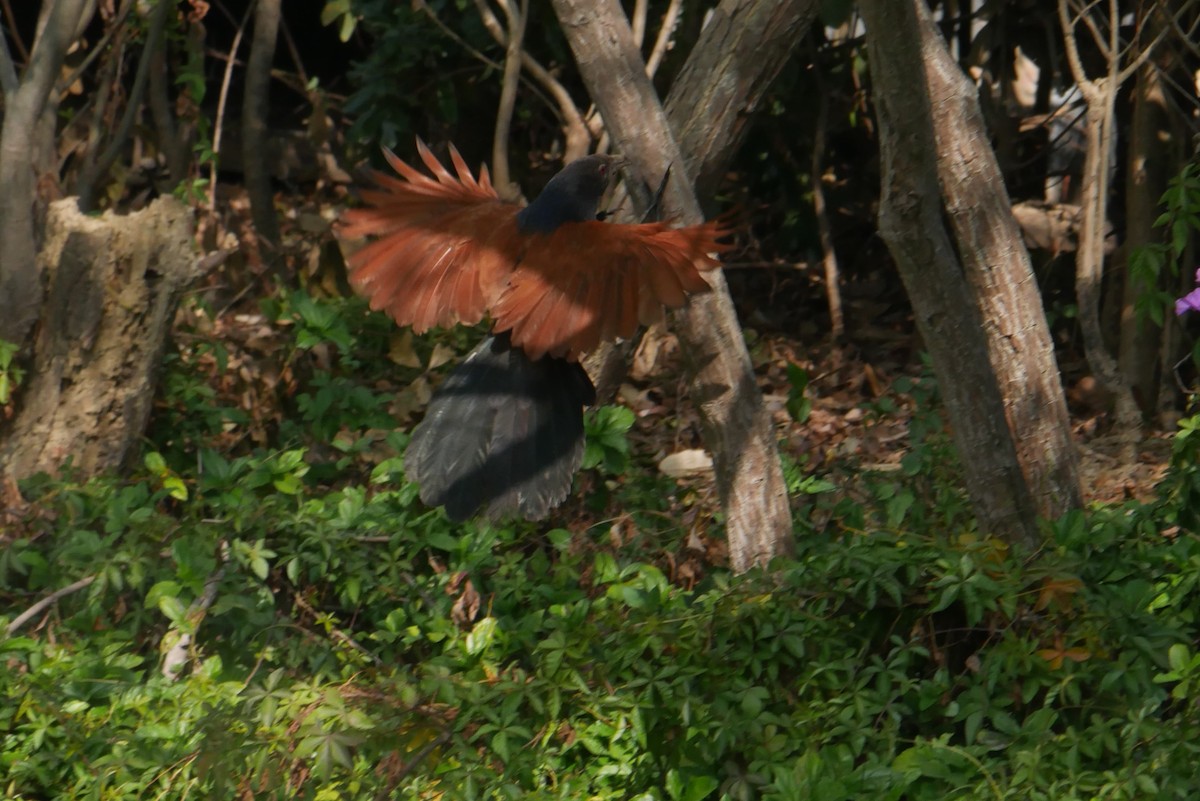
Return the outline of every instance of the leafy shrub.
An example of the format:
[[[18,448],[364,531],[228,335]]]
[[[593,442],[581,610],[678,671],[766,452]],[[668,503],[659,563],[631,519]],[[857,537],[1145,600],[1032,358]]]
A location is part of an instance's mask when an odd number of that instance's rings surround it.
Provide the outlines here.
[[[43,628],[3,639],[0,765],[10,797],[342,797],[742,799],[1190,798],[1200,730],[1196,655],[1200,546],[1191,534],[1163,537],[1161,524],[1175,514],[1170,487],[1157,505],[1072,514],[1054,525],[1050,548],[1033,560],[984,538],[831,528],[802,537],[795,560],[738,580],[714,570],[688,591],[669,582],[665,565],[610,546],[605,533],[449,524],[440,513],[420,509],[395,457],[376,466],[371,485],[319,491],[306,485],[303,450],[229,459],[206,451],[182,501],[155,472],[136,482],[28,485],[42,514],[10,548],[3,565],[9,609],[87,574],[98,577],[88,590],[62,599]],[[183,633],[193,637],[187,669],[176,682],[161,676],[162,653]],[[213,580],[219,591],[207,609],[199,603]]]

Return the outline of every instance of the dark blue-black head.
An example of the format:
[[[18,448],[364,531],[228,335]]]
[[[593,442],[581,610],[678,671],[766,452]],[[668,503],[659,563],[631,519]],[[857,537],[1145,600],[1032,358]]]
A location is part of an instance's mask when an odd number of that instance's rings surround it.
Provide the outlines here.
[[[566,222],[579,222],[597,219],[601,197],[615,180],[620,169],[628,162],[624,157],[609,155],[591,155],[579,159],[566,166],[552,178],[534,201],[519,213],[517,218],[519,229],[524,233],[550,233]]]

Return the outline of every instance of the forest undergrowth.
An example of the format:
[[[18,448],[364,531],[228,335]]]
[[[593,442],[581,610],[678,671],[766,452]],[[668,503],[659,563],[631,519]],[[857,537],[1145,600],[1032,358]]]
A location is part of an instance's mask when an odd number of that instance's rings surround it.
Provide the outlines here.
[[[795,557],[738,578],[726,569],[719,505],[707,472],[660,470],[663,457],[701,448],[670,335],[659,333],[643,344],[617,404],[590,413],[588,450],[575,497],[546,525],[453,524],[421,505],[402,471],[406,431],[472,331],[413,337],[339,293],[314,254],[306,288],[222,305],[200,290],[182,308],[140,468],[126,478],[29,480],[21,488],[26,504],[5,521],[0,569],[1,625],[0,781],[7,798],[260,798],[917,799],[1190,798],[1196,785],[1200,729],[1200,626],[1197,615],[1200,418],[1185,417],[1180,433],[1147,450],[1145,473],[1093,483],[1090,509],[1047,523],[1045,548],[1025,554],[976,532],[932,377],[904,327],[904,308],[875,316],[880,337],[837,347],[793,341],[765,329],[746,333],[768,404],[774,409],[796,518]],[[1080,418],[1080,434],[1104,423]]]

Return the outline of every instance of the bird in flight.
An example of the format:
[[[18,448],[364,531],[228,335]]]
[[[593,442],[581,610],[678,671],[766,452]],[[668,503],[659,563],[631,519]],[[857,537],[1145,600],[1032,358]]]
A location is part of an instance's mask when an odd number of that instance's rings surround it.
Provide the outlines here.
[[[595,403],[595,389],[578,359],[604,341],[633,337],[639,325],[659,320],[665,308],[682,307],[689,295],[710,289],[702,273],[720,266],[714,255],[730,247],[718,241],[731,232],[721,219],[679,229],[660,222],[617,224],[603,221],[599,203],[626,160],[612,155],[589,155],[565,166],[527,207],[501,200],[484,165],[477,180],[453,145],[449,149],[453,175],[418,138],[417,151],[432,178],[385,150],[385,158],[399,177],[373,171],[374,187],[360,191],[364,205],[344,211],[338,228],[341,238],[370,240],[347,259],[351,285],[377,309],[418,333],[457,324],[473,325],[490,316],[492,333],[437,388],[405,454],[405,468],[427,506],[443,506],[451,520],[462,521],[481,511],[491,519],[515,516],[539,520],[566,498],[584,452],[583,407]]]

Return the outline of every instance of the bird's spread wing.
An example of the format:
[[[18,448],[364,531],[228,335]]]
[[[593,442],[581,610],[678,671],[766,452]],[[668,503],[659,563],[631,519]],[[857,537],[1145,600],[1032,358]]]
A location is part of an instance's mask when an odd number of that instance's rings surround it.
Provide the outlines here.
[[[374,172],[375,189],[361,192],[367,206],[344,212],[338,234],[347,239],[370,237],[374,239],[348,259],[351,285],[368,298],[373,309],[386,311],[399,324],[421,332],[431,327],[478,323],[505,284],[517,259],[520,244],[516,223],[517,206],[500,200],[484,166],[477,181],[455,148],[449,149],[456,176],[451,174],[418,139],[419,156],[435,177],[425,176],[387,150],[385,156],[400,178]]]
[[[520,263],[491,309],[496,331],[511,331],[512,342],[535,360],[546,354],[558,357],[573,356],[593,350],[600,341],[632,337],[639,323],[651,323],[661,315],[662,307],[675,308],[684,305],[688,294],[709,290],[709,285],[702,273],[720,266],[713,255],[729,248],[717,241],[729,232],[721,219],[677,230],[660,223],[621,225],[598,222],[566,223],[549,235],[532,235],[525,245]]]

